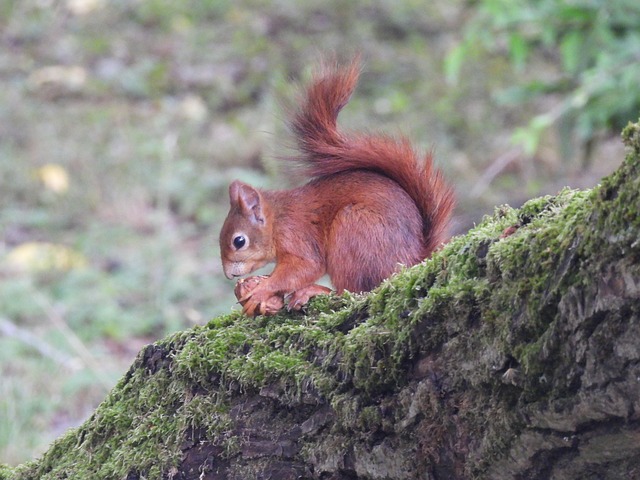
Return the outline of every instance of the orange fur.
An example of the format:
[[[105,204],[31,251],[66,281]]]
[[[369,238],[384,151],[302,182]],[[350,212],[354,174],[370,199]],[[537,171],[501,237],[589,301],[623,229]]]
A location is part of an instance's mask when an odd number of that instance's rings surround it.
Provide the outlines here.
[[[241,299],[247,314],[262,314],[268,299],[276,295],[294,294],[297,305],[311,293],[320,292],[311,285],[327,272],[338,292],[345,290],[356,292],[369,291],[397,270],[399,264],[411,266],[428,257],[443,240],[454,202],[453,193],[440,172],[434,168],[431,154],[420,160],[407,139],[378,135],[345,134],[337,130],[337,117],[355,89],[359,73],[359,63],[353,62],[344,68],[326,66],[315,76],[291,122],[302,157],[297,159],[311,179],[306,185],[290,190],[275,191],[259,190],[237,181],[230,186],[231,207],[220,236],[221,254],[225,273],[229,278],[247,274],[267,263],[275,261],[276,266],[270,277]]]

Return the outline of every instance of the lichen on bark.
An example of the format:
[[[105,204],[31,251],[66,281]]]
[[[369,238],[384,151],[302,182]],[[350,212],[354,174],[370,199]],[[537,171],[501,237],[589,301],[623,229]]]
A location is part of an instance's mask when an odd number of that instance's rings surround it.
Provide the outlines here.
[[[249,319],[236,312],[157,342],[141,351],[131,368],[87,422],[58,439],[41,458],[15,468],[0,467],[0,479],[192,479],[302,478],[333,479],[541,478],[630,478],[640,472],[640,240],[640,127],[633,123],[622,133],[630,151],[620,169],[591,191],[562,190],[559,194],[530,201],[518,210],[503,206],[466,235],[454,238],[430,259],[387,280],[371,294],[319,297],[305,314]]]

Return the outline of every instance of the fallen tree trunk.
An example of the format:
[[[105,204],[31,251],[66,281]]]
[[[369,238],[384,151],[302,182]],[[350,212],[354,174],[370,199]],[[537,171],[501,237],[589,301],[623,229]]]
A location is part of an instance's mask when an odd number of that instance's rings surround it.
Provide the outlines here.
[[[424,264],[404,271],[367,296],[320,297],[314,301],[307,314],[250,319],[235,313],[145,347],[125,376],[86,423],[57,440],[40,460],[12,469],[0,467],[0,479],[337,479],[559,478],[601,479],[640,478],[640,126],[635,124],[623,132],[630,152],[621,168],[593,191],[564,191],[557,195],[530,201],[518,210],[505,207],[464,236],[456,238]]]

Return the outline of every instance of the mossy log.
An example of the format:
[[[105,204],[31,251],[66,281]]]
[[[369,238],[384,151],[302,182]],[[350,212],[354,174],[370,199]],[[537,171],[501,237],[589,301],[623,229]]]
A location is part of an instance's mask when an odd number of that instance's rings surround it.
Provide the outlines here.
[[[618,171],[590,191],[563,190],[559,195],[532,200],[518,210],[503,206],[465,236],[457,237],[425,263],[402,272],[367,296],[318,297],[305,314],[249,319],[236,312],[143,348],[129,371],[85,424],[58,439],[41,459],[15,468],[0,467],[1,479],[243,479],[545,479],[640,479],[640,125],[634,124],[623,132],[630,153]]]

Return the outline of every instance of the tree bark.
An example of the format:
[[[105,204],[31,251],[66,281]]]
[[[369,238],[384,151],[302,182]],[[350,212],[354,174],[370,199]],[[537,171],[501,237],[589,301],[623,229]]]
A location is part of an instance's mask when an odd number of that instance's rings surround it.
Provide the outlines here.
[[[621,168],[591,191],[564,191],[555,196],[532,200],[518,210],[505,207],[464,236],[457,237],[425,263],[402,272],[367,296],[319,297],[306,314],[249,319],[236,312],[146,347],[110,395],[84,425],[59,438],[42,458],[14,469],[0,467],[0,479],[298,479],[640,479],[640,125],[629,125],[623,134],[630,151]]]

